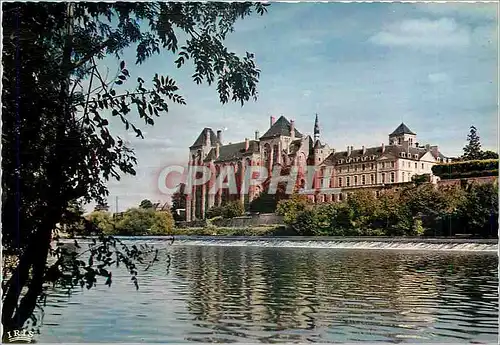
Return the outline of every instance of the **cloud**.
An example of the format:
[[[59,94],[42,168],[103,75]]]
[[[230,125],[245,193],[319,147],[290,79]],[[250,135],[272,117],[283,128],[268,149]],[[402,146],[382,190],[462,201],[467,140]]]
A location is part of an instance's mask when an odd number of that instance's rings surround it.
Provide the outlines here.
[[[497,19],[497,15],[498,3],[481,3],[478,2],[474,3],[431,3],[417,4],[416,9],[426,13],[438,16],[448,16],[472,20],[478,20],[485,21],[483,20],[496,21]]]
[[[428,79],[430,83],[435,84],[442,83],[450,81],[450,77],[445,73],[432,73],[428,75]]]
[[[369,38],[372,43],[384,46],[403,46],[416,48],[427,47],[435,48],[454,47],[465,47],[469,45],[471,40],[471,33],[468,27],[458,25],[454,19],[450,18],[443,18],[436,20],[421,18],[423,19],[410,19],[401,21],[391,25],[386,29]]]

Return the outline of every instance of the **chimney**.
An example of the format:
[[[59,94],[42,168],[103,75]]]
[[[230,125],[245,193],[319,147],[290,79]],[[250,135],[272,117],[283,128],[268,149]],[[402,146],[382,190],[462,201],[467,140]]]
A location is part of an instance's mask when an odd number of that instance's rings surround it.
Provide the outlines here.
[[[430,151],[430,146],[431,145],[427,144],[425,146],[426,151]]]
[[[222,130],[217,130],[217,138],[220,143],[222,143]]]
[[[366,154],[366,149],[364,145],[362,147],[362,153],[363,155]]]
[[[416,142],[415,145],[418,149],[420,147],[418,142]]]
[[[247,138],[245,138],[245,151],[248,151],[249,147],[249,139]]]
[[[351,154],[352,146],[347,146],[347,156],[350,156]]]
[[[216,158],[219,158],[220,150],[220,145],[218,142],[216,145]]]
[[[259,132],[260,131],[255,131],[255,140],[259,140],[260,135]]]
[[[382,143],[381,148],[381,152],[384,153],[385,151],[385,145],[386,144]]]
[[[205,131],[205,145],[209,147],[211,146],[211,140],[210,129],[207,128]]]
[[[291,140],[294,140],[295,138],[295,125],[294,120],[291,120],[290,122],[290,126]]]
[[[274,125],[275,121],[275,117],[273,116],[271,116],[270,119],[270,127],[272,127]]]

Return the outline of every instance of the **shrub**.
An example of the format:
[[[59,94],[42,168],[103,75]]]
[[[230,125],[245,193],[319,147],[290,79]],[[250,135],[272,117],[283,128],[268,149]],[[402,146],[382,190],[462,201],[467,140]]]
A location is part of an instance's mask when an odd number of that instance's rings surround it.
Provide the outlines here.
[[[438,164],[433,166],[432,169],[433,174],[440,177],[444,179],[451,178],[450,176],[464,176],[471,177],[476,175],[474,174],[483,174],[480,172],[489,171],[494,172],[495,170],[498,176],[499,160],[497,159],[489,159],[485,160],[480,160],[462,161],[443,164]],[[481,175],[484,176],[491,176],[489,175]],[[452,177],[454,178],[460,178],[458,177]]]
[[[290,225],[295,223],[300,212],[304,211],[308,207],[312,204],[310,200],[305,196],[300,194],[294,194],[288,199],[279,201],[276,211],[276,214],[284,217],[285,224]]]

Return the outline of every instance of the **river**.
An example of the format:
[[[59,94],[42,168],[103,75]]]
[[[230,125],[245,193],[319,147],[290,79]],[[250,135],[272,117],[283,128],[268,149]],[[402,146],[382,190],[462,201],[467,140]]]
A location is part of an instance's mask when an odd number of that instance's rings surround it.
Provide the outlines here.
[[[399,248],[387,244],[383,250],[370,243],[364,245],[374,250],[334,246],[325,246],[323,242],[312,243],[301,241],[254,241],[180,240],[171,245],[151,239],[150,243],[161,248],[159,261],[147,271],[139,273],[139,290],[135,290],[126,272],[114,269],[111,289],[102,282],[90,290],[75,290],[70,297],[55,288],[50,290],[40,333],[34,338],[39,342],[287,342],[355,342],[360,341],[401,343],[405,342],[498,343],[498,253],[480,244],[471,245],[470,251],[465,245],[427,248],[429,243]],[[171,258],[171,265],[167,272],[167,253]]]

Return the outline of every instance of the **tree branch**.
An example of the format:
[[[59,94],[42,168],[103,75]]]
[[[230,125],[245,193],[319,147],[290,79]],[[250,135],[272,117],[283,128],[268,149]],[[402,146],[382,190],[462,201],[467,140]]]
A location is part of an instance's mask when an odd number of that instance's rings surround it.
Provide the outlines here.
[[[83,65],[93,58],[95,55],[112,43],[112,39],[109,39],[104,42],[93,49],[92,49],[79,61],[74,63],[70,66],[70,70],[73,70]]]

